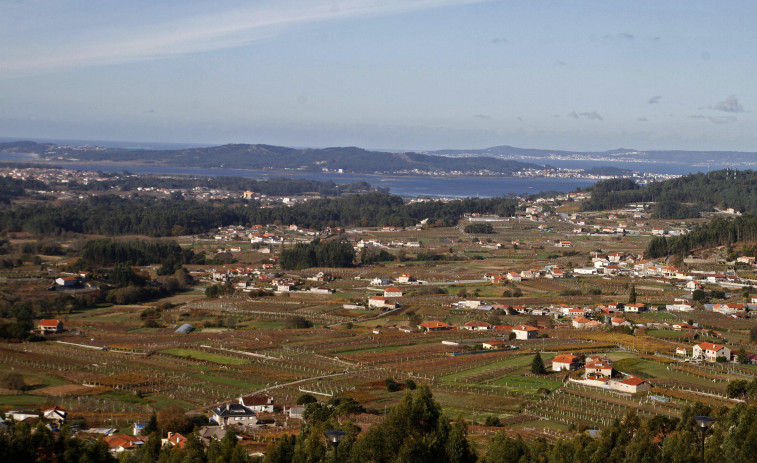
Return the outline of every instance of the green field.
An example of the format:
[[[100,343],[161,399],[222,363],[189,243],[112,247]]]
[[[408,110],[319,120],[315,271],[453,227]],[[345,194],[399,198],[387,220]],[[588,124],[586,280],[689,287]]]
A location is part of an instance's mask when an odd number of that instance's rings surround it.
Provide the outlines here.
[[[7,395],[5,396],[0,396],[0,406],[21,406],[43,404],[47,399],[44,397],[25,395]]]
[[[229,365],[241,365],[250,363],[246,360],[228,356],[190,349],[178,348],[160,350],[159,352],[173,355],[207,361],[220,364]]]

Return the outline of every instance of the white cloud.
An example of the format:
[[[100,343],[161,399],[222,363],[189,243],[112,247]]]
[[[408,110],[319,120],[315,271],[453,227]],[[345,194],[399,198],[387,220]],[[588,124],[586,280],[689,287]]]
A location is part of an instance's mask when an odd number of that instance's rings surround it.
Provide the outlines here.
[[[293,26],[318,22],[397,14],[413,11],[465,4],[480,3],[489,0],[348,0],[336,4],[330,1],[299,2],[288,0],[264,4],[256,3],[252,6],[210,14],[196,14],[147,25],[112,25],[105,29],[83,28],[72,33],[72,38],[56,37],[47,42],[24,39],[20,30],[15,41],[9,42],[6,35],[5,45],[0,45],[0,58],[5,72],[52,71],[79,67],[114,64],[153,59],[169,56],[231,48],[276,35]],[[145,10],[146,22],[150,12]]]

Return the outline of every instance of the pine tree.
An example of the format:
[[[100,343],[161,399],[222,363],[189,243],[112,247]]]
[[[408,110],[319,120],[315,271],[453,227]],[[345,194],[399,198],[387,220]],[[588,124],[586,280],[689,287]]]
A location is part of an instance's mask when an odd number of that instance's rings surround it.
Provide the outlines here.
[[[546,370],[542,359],[539,352],[537,352],[533,359],[531,366],[531,372],[535,374],[546,374]]]
[[[636,303],[636,289],[635,285],[631,285],[628,302],[629,304],[633,304]]]

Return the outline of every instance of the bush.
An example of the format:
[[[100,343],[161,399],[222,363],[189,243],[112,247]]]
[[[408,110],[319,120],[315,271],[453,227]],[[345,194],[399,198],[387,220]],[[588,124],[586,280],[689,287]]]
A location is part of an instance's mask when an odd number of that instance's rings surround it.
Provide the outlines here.
[[[411,390],[415,390],[417,386],[415,382],[411,379],[407,379],[405,382],[405,385],[406,389]]]
[[[485,420],[484,425],[488,427],[499,427],[501,426],[501,422],[498,416],[491,415],[487,416]]]
[[[395,382],[393,378],[386,378],[385,382],[387,391],[390,392],[395,392],[400,390],[400,385]]]

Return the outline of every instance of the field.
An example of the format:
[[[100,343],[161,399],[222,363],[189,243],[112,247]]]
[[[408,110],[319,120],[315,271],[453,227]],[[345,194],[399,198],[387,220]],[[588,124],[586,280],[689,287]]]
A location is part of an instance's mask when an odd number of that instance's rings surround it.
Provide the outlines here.
[[[355,232],[358,239],[422,243],[421,251],[445,257],[432,260],[399,259],[356,268],[321,268],[287,272],[275,269],[276,275],[298,281],[303,288],[324,284],[335,292],[324,296],[304,290],[251,297],[242,291],[206,299],[202,288],[217,283],[210,280],[211,266],[188,266],[198,279],[198,289],[143,304],[121,305],[101,304],[59,315],[67,331],[40,342],[0,344],[0,369],[22,373],[26,385],[23,391],[0,391],[0,408],[60,406],[90,425],[111,424],[123,427],[136,420],[146,421],[153,412],[174,404],[194,413],[206,413],[212,407],[250,393],[271,395],[278,406],[292,406],[304,392],[323,400],[342,394],[356,399],[371,413],[354,419],[369,426],[402,398],[405,380],[428,384],[449,417],[470,420],[473,437],[485,440],[492,430],[480,425],[487,416],[497,416],[512,433],[550,439],[578,426],[601,427],[632,409],[645,419],[656,415],[679,416],[684,406],[703,401],[729,407],[738,403],[724,396],[730,381],[753,378],[756,366],[685,363],[674,351],[707,339],[755,353],[748,334],[755,322],[702,311],[683,313],[652,310],[645,313],[625,315],[632,324],[657,324],[630,330],[612,329],[607,322],[595,330],[573,329],[570,319],[559,316],[517,314],[503,309],[487,311],[455,308],[453,302],[475,299],[491,305],[554,308],[566,305],[592,308],[628,300],[632,286],[638,300],[652,307],[689,294],[680,284],[669,280],[597,275],[568,278],[534,278],[495,285],[483,275],[558,265],[567,270],[591,265],[591,255],[621,252],[634,256],[642,252],[650,236],[572,234],[573,225],[554,220],[549,231],[538,231],[538,223],[526,220],[495,221],[493,234],[473,236],[463,233],[460,226],[389,232],[370,230]],[[617,373],[639,376],[652,384],[652,391],[632,395],[576,384],[584,371],[551,372],[551,359],[560,354],[599,355],[611,360]],[[370,281],[375,277],[395,278],[406,273],[420,281],[402,285],[401,308],[391,311],[344,308],[383,292]],[[539,339],[511,340],[506,326],[539,325]],[[450,323],[454,329],[436,332],[419,332],[416,324],[433,320]],[[497,325],[498,329],[470,332],[461,327],[473,319]],[[704,325],[700,331],[674,331],[670,324],[690,321]],[[538,351],[547,367],[546,375],[531,373],[531,362]],[[144,311],[162,307],[156,326],[145,327]],[[484,351],[482,345],[489,341],[504,341],[509,348],[497,351]],[[246,250],[249,260],[235,265],[256,265],[264,258]],[[296,329],[289,323],[297,317],[311,322],[312,327]],[[198,329],[188,334],[175,333],[176,326],[188,323]],[[310,283],[318,271],[331,275],[332,281]],[[575,246],[567,250],[553,245],[568,236]],[[388,392],[385,381],[388,377],[400,384],[400,391]],[[186,241],[196,246],[212,246],[214,240]],[[258,287],[273,289],[269,281],[257,281]],[[419,251],[403,248],[400,252],[410,255]],[[296,433],[296,423],[285,429]],[[601,311],[595,317],[605,323]]]

